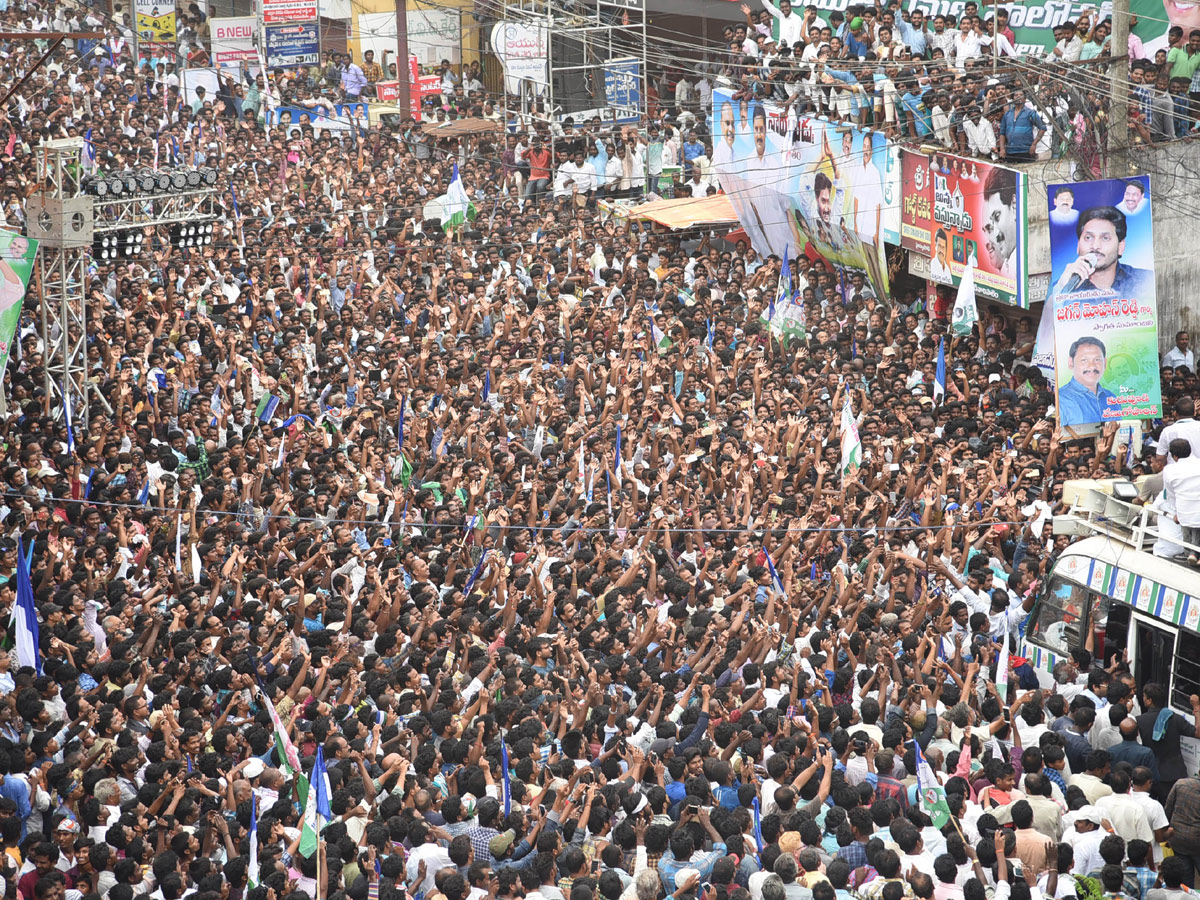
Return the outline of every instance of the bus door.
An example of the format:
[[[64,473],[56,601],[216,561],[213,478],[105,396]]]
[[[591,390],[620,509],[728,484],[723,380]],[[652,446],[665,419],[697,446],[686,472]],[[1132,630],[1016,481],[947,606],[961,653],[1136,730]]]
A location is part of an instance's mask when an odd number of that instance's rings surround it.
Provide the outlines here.
[[[1163,626],[1151,619],[1134,613],[1132,622],[1133,638],[1131,645],[1131,664],[1139,697],[1145,684],[1156,683],[1166,686],[1171,685],[1171,671],[1176,639],[1176,632]]]

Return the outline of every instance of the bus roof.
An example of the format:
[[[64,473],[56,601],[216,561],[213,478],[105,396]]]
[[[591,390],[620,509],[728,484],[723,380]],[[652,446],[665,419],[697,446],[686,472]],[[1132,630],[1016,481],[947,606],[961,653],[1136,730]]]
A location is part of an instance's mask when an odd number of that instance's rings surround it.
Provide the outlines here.
[[[1065,549],[1054,566],[1054,574],[1080,584],[1163,620],[1200,632],[1200,573],[1186,566],[1135,549],[1109,537],[1095,536],[1074,542]]]

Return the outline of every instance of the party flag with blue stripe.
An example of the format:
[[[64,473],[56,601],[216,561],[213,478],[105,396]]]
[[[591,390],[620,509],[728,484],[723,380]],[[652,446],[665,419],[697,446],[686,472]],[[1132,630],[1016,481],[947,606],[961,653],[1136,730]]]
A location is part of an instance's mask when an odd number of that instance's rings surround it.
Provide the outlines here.
[[[761,855],[764,846],[761,829],[761,815],[760,802],[758,797],[753,797],[753,815],[754,835],[758,854]]]
[[[786,596],[786,592],[783,584],[774,564],[770,554],[764,547],[764,552],[766,559],[770,576],[775,589],[782,595]]]
[[[17,657],[18,667],[33,667],[38,675],[42,676],[42,663],[39,645],[40,641],[39,627],[31,579],[31,566],[25,553],[22,537],[18,537],[17,586],[16,602],[13,606],[9,626],[14,638],[14,647]]]
[[[397,432],[398,449],[402,452],[404,441],[404,431],[406,404],[407,397],[402,397],[400,405]]]
[[[937,365],[933,390],[933,396],[935,405],[941,405],[946,392],[946,375],[945,344],[944,339],[939,341],[939,347]]]
[[[138,502],[139,506],[146,506],[149,500],[150,484],[150,480],[148,476],[138,496]]]
[[[511,790],[509,764],[509,758],[507,748],[505,741],[501,738],[502,784],[502,791],[504,815],[507,817],[510,813],[511,809]]]
[[[619,424],[616,427],[614,474],[619,487],[621,480],[623,467],[622,454],[622,430]]]
[[[486,550],[481,557],[463,589],[464,596],[468,596],[474,585],[482,573],[483,567],[491,550]]]
[[[491,385],[490,380],[490,370],[485,371],[485,376],[482,394],[482,401],[487,404],[490,394]]]
[[[69,454],[74,455],[76,446],[73,428],[73,417],[71,400],[69,391],[67,391],[64,383],[62,393],[64,408],[64,413],[67,436],[67,445]]]

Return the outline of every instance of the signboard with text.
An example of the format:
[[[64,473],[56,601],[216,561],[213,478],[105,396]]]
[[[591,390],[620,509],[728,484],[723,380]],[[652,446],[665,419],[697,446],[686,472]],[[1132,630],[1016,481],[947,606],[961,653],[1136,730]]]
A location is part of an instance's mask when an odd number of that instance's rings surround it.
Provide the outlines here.
[[[254,38],[257,31],[257,19],[251,15],[244,17],[213,18],[210,24],[212,59],[213,65],[218,68],[240,68],[243,62],[248,66],[257,66],[257,52],[254,46]]]
[[[263,21],[265,25],[270,25],[288,22],[316,22],[318,18],[318,7],[317,0],[263,0],[262,7]]]
[[[264,27],[267,65],[271,67],[289,67],[303,65],[319,64],[319,36],[317,23],[296,23],[283,25],[269,25]]]

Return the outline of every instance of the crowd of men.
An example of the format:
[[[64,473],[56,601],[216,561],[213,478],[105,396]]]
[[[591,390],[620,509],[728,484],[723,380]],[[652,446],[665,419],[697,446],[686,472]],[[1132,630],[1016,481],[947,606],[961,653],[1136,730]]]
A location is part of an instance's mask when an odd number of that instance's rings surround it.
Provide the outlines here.
[[[9,0],[0,17],[8,31],[76,25],[112,33],[98,48],[62,48],[37,69],[44,42],[0,40],[5,84],[32,72],[0,109],[0,216],[20,230],[46,140],[87,136],[83,162],[92,172],[207,164],[222,170],[222,212],[211,245],[181,249],[151,232],[141,256],[92,263],[87,282],[88,426],[69,429],[57,391],[47,394],[37,284],[27,298],[4,382],[8,405],[0,446],[0,624],[9,653],[0,653],[0,844],[6,900],[521,900],[1015,900],[1071,897],[1180,900],[1200,863],[1200,784],[1180,745],[1197,728],[1156,683],[1134,683],[1127,660],[1077,650],[1057,663],[1047,691],[1016,653],[1030,610],[1065,541],[1049,531],[1068,479],[1154,473],[1193,464],[1177,438],[1196,437],[1194,358],[1184,331],[1163,364],[1165,416],[1136,454],[1118,443],[1114,427],[1082,441],[1058,436],[1051,388],[1031,360],[1036,325],[1028,314],[988,315],[970,338],[948,338],[946,398],[934,401],[935,350],[947,329],[916,290],[885,298],[815,262],[798,266],[809,336],[783,346],[760,321],[777,287],[780,262],[710,237],[681,239],[606,219],[587,194],[662,187],[664,161],[683,165],[676,190],[703,179],[704,122],[663,96],[654,122],[618,133],[566,128],[579,153],[551,161],[546,134],[435,139],[410,122],[344,131],[263,122],[272,105],[363,96],[387,64],[336,58],[322,72],[232,76],[214,98],[181,96],[178,60],[133,62],[116,22],[39,0]],[[478,69],[446,67],[435,118],[490,114]],[[450,234],[422,214],[458,173],[475,217]],[[856,463],[843,466],[841,413],[848,398],[862,439]],[[851,36],[889,21],[920,30],[917,14],[864,11]],[[912,133],[916,108],[887,105],[884,124]],[[20,589],[38,622],[36,665],[29,665],[30,617],[15,614]],[[957,58],[933,41],[903,67]],[[956,66],[953,85],[972,86],[972,67]],[[186,15],[201,40],[204,12]]]

